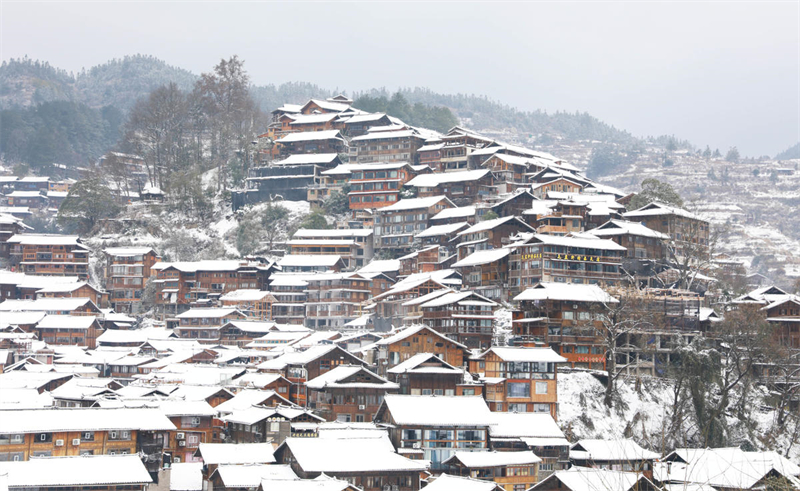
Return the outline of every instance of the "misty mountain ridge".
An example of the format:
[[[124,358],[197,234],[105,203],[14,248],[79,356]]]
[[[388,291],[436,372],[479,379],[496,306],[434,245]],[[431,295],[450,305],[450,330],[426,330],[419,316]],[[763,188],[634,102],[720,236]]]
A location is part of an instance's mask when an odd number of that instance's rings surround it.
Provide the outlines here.
[[[137,54],[114,60],[74,74],[42,62],[28,59],[10,60],[0,65],[0,108],[25,107],[52,101],[71,101],[85,104],[96,109],[112,105],[126,113],[138,99],[158,87],[174,81],[182,90],[191,90],[194,83],[199,77],[190,71],[170,65],[156,57]],[[512,130],[524,135],[536,136],[546,141],[555,138],[571,140],[592,140],[623,145],[632,145],[644,141],[627,131],[616,128],[586,113],[522,111],[484,96],[436,93],[426,88],[415,87],[398,89],[410,104],[421,103],[432,106],[446,106],[467,126],[477,130]],[[251,94],[263,111],[269,112],[285,103],[302,103],[311,98],[322,98],[332,96],[337,92],[304,82],[291,82],[283,84],[252,85]],[[371,97],[390,96],[388,89],[381,88],[352,94],[354,98],[366,95]],[[690,147],[689,142],[679,141],[680,147]],[[670,137],[661,137],[652,141],[665,140]]]

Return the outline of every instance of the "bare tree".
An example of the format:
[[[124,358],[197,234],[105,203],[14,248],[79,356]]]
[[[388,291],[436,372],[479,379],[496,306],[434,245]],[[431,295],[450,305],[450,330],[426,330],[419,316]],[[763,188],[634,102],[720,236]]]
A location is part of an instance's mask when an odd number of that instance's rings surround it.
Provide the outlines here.
[[[202,74],[195,86],[194,95],[203,109],[208,122],[208,138],[211,159],[218,172],[217,179],[217,190],[226,190],[229,174],[229,166],[234,158],[238,158],[242,163],[245,175],[250,162],[249,143],[255,139],[261,113],[249,92],[249,78],[244,69],[244,62],[235,55],[227,60],[223,59],[214,68],[213,72]]]

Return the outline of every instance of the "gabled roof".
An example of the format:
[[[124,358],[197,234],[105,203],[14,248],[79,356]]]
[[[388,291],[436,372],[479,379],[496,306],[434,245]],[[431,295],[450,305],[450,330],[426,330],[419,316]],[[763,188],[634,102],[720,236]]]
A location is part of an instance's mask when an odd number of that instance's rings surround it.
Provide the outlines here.
[[[578,236],[571,235],[563,236],[559,236],[540,234],[535,234],[531,235],[522,233],[520,237],[523,243],[538,242],[550,245],[590,249],[621,251],[628,251],[625,247],[618,244],[609,239],[604,239],[591,235],[591,233],[585,233]]]
[[[604,237],[620,235],[631,235],[657,239],[661,240],[665,240],[669,239],[669,235],[653,230],[640,223],[623,220],[612,219],[592,230],[590,234],[600,237]]]
[[[0,433],[78,432],[83,431],[106,431],[128,429],[153,431],[166,430],[176,430],[175,426],[165,415],[161,410],[149,408],[122,408],[102,409],[92,408],[58,409],[11,410],[0,411]]]
[[[272,162],[271,166],[290,166],[315,164],[320,165],[329,164],[338,158],[338,154],[334,153],[317,153],[315,154],[299,154],[291,155],[281,160]]]
[[[396,453],[392,444],[387,435],[383,435],[379,438],[287,438],[275,452],[280,453],[284,448],[290,450],[298,466],[305,472],[343,473],[352,472],[396,472],[407,471],[420,472],[426,470],[426,465],[421,462],[408,459]]]
[[[267,464],[274,463],[273,448],[271,443],[246,443],[238,444],[200,443],[197,451],[206,465],[211,464],[221,465],[236,464]]]
[[[507,216],[494,219],[481,221],[470,227],[469,229],[459,232],[458,236],[468,235],[490,230],[508,224],[514,224],[526,231],[535,232],[535,229],[517,217],[513,216]]]
[[[453,172],[426,174],[417,176],[405,183],[405,186],[414,187],[432,188],[443,184],[463,182],[476,181],[481,179],[490,174],[490,170],[485,169],[475,170]]]
[[[442,464],[453,465],[460,463],[463,467],[472,469],[477,468],[501,467],[519,465],[531,465],[543,461],[531,451],[505,451],[501,452],[493,451],[467,452],[459,452],[457,451]]]
[[[565,363],[567,359],[559,355],[549,347],[505,347],[494,346],[474,358],[477,359],[482,359],[491,352],[504,361],[509,362],[532,362]]]
[[[329,388],[379,389],[392,390],[399,390],[399,385],[395,383],[391,382],[360,365],[337,365],[336,367],[305,383],[306,387],[311,389],[322,390]],[[349,381],[359,373],[373,380],[373,382],[365,382]]]
[[[551,489],[555,487],[571,491],[630,491],[634,489],[644,489],[638,483],[643,482],[650,485],[650,489],[659,489],[640,473],[613,470],[578,467],[573,467],[568,470],[555,472],[529,489],[529,491],[534,491],[540,489]],[[561,482],[554,486],[553,482]]]
[[[450,199],[445,196],[430,196],[432,197],[416,198],[402,199],[391,205],[381,208],[381,212],[394,211],[402,211],[429,208],[443,201],[452,207],[454,205]]]
[[[514,250],[510,248],[501,248],[499,249],[493,249],[477,251],[452,265],[454,268],[478,266],[480,265],[493,263],[509,256]]]
[[[459,222],[461,223],[445,224],[431,226],[416,235],[417,238],[422,238],[442,236],[450,235],[469,227],[469,223],[465,222]]]
[[[314,131],[290,133],[275,142],[281,144],[310,141],[318,141],[334,139],[344,141],[344,140],[339,130],[326,130],[322,131]]]
[[[453,304],[468,305],[498,306],[499,304],[487,298],[472,291],[461,291],[459,292],[450,292],[428,301],[419,306],[422,308],[429,308],[440,307]]]
[[[474,217],[476,213],[476,208],[473,206],[467,206],[465,207],[459,207],[449,208],[441,211],[432,217],[431,216],[431,220],[439,220],[455,218],[463,218]]]
[[[473,479],[466,477],[456,476],[443,473],[437,477],[424,488],[426,491],[500,491],[504,489],[497,484],[491,481]]]
[[[225,488],[236,489],[242,488],[247,489],[253,489],[258,488],[263,479],[276,480],[280,480],[283,482],[299,479],[289,465],[269,464],[251,464],[249,465],[221,465],[212,473],[211,478],[215,475],[219,477]],[[275,488],[265,486],[263,490],[268,491],[275,489]]]
[[[619,301],[607,293],[597,285],[574,284],[560,283],[540,282],[532,287],[528,288],[513,299],[515,301],[530,301],[543,300],[570,301],[610,303],[619,303]]]
[[[595,462],[616,461],[623,461],[627,462],[641,460],[650,460],[657,459],[661,456],[655,452],[644,449],[631,439],[604,440],[598,439],[583,439],[573,444],[570,450],[570,459],[591,461]]]
[[[462,370],[447,363],[436,354],[432,353],[418,353],[397,365],[387,370],[387,373],[399,374],[408,372],[421,373],[436,373],[440,374],[447,373],[462,373]],[[439,366],[422,367],[423,364],[429,364],[432,363]]]
[[[394,423],[400,426],[439,426],[443,427],[466,426],[488,427],[492,422],[492,414],[482,396],[427,396],[387,394],[376,416],[376,420],[381,413],[385,411],[389,412]]]
[[[152,478],[138,455],[85,455],[68,457],[41,457],[24,461],[0,462],[0,476],[7,477],[8,489],[20,489],[61,487],[78,489],[94,486],[127,485],[141,486],[152,483]]]
[[[417,334],[421,331],[426,329],[435,336],[440,338],[445,341],[453,344],[463,349],[467,349],[466,346],[452,339],[447,337],[433,329],[423,324],[417,324],[419,325],[412,326],[399,331],[392,335],[377,342],[376,345],[389,345],[403,340],[409,337]]]
[[[684,209],[668,205],[658,202],[652,202],[636,210],[623,213],[624,218],[641,218],[651,216],[664,216],[673,215],[703,221],[702,218]]]

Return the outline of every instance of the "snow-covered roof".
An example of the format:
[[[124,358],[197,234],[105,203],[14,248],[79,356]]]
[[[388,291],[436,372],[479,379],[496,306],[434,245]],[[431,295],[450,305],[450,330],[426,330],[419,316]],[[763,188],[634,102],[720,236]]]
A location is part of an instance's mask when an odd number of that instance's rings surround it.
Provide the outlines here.
[[[242,443],[238,444],[224,443],[200,443],[198,449],[204,463],[209,464],[225,465],[232,464],[263,464],[274,463],[275,459],[273,453],[273,448],[271,443]]]
[[[277,263],[282,267],[300,267],[307,266],[312,267],[317,266],[332,267],[342,260],[341,256],[337,255],[303,255],[292,254],[282,257]]]
[[[592,461],[596,462],[607,461],[623,461],[627,462],[641,460],[648,460],[657,459],[661,456],[658,453],[647,450],[638,445],[635,441],[628,439],[602,440],[601,439],[583,439],[573,444],[570,450],[570,458],[572,459]]]
[[[434,237],[452,234],[470,226],[467,222],[461,222],[459,223],[436,225],[429,227],[418,234],[414,237],[421,238]]]
[[[501,260],[509,255],[514,251],[510,248],[502,248],[498,249],[492,249],[477,251],[452,265],[454,268],[478,266],[485,264],[489,264]]]
[[[202,261],[182,262],[159,262],[154,264],[150,269],[157,270],[164,270],[170,268],[174,268],[183,272],[196,272],[235,271],[241,268],[258,268],[264,266],[260,264],[249,263],[245,261],[237,260],[200,260]]]
[[[313,389],[320,390],[328,388],[378,389],[393,390],[399,390],[399,385],[391,382],[360,365],[337,365],[336,367],[310,380],[305,383],[306,387]],[[375,382],[346,382],[347,379],[356,375],[361,373],[376,380]]]
[[[449,208],[441,211],[432,217],[431,216],[431,220],[439,220],[457,218],[463,218],[474,217],[476,213],[476,208],[473,206],[466,206],[464,207],[459,207]]]
[[[99,455],[68,457],[47,457],[33,458],[26,461],[0,462],[0,476],[7,475],[8,489],[26,488],[73,487],[78,489],[93,486],[128,485],[144,485],[152,483],[152,478],[138,455]]]
[[[497,484],[491,481],[473,479],[466,477],[456,476],[443,473],[437,477],[424,488],[426,491],[498,491],[503,489]]]
[[[487,169],[474,170],[454,172],[426,174],[420,175],[415,177],[406,183],[405,186],[414,187],[430,188],[449,183],[466,182],[479,180],[490,174],[491,171]]]
[[[654,466],[654,479],[667,481],[678,482],[704,483],[719,489],[751,489],[773,470],[782,475],[791,479],[800,475],[800,467],[775,452],[745,452],[736,447],[711,449],[677,449],[668,456],[677,455],[681,459],[670,462],[657,462]],[[797,479],[793,479],[794,486],[800,484]]]
[[[76,245],[80,247],[85,248],[80,242],[79,236],[75,235],[45,234],[15,234],[6,241],[11,244],[32,245]]]
[[[178,319],[201,318],[220,318],[239,313],[241,316],[245,316],[235,308],[191,308],[191,309],[176,316]]]
[[[507,223],[512,222],[524,229],[531,231],[535,231],[535,229],[515,216],[508,216],[494,219],[481,221],[472,226],[468,229],[463,231],[458,234],[459,236],[468,235],[494,229]]]
[[[126,257],[130,256],[143,255],[150,253],[154,249],[150,247],[111,247],[103,249],[105,253],[112,256]]]
[[[430,197],[416,198],[402,199],[391,205],[381,208],[381,212],[392,211],[402,211],[426,208],[429,208],[444,200],[448,205],[453,206],[453,203],[445,196],[432,196]]]
[[[502,360],[508,362],[536,362],[565,363],[567,359],[557,354],[554,350],[549,347],[505,347],[495,346],[490,348],[478,356],[477,359],[481,359],[491,352],[498,356]]]
[[[358,270],[358,274],[367,273],[372,273],[395,272],[399,271],[400,267],[400,261],[396,259],[384,260],[379,260],[373,259],[370,263]]]
[[[38,311],[39,312],[55,312],[72,311],[89,304],[94,305],[90,298],[79,297],[68,297],[64,298],[42,298],[34,300],[28,300],[8,299],[0,303],[0,311],[7,312]]]
[[[361,229],[305,229],[301,228],[293,234],[293,238],[337,238],[360,237],[368,237],[373,234],[373,229],[369,228]]]
[[[431,396],[386,394],[382,407],[390,412],[393,420],[397,425],[404,426],[448,427],[457,426],[471,426],[488,427],[492,422],[492,414],[482,396]]]
[[[287,447],[291,452],[298,466],[305,472],[345,473],[350,472],[389,472],[412,471],[417,472],[426,470],[426,465],[421,462],[408,459],[396,453],[393,445],[386,434],[378,438],[287,438],[276,452],[280,452],[282,447]]]
[[[78,329],[76,330],[88,329],[97,321],[97,317],[91,316],[52,315],[51,315],[47,315],[37,324],[37,328],[48,329]]]
[[[424,329],[428,329],[435,335],[445,341],[452,343],[461,348],[466,349],[466,346],[452,339],[445,336],[437,331],[430,328],[422,324],[418,324],[401,330],[392,335],[377,342],[378,345],[389,345],[403,340],[419,332]]]
[[[329,164],[335,160],[339,155],[335,153],[318,153],[316,154],[299,154],[291,155],[279,161],[272,162],[271,165],[276,166],[289,166],[302,165],[319,164],[317,165]]]
[[[610,295],[597,285],[576,284],[541,282],[532,287],[528,288],[513,299],[515,301],[524,301],[547,300],[612,303],[619,303],[619,301]]]
[[[129,429],[153,431],[164,430],[175,430],[175,425],[167,418],[163,412],[156,409],[144,408],[124,408],[102,409],[93,408],[65,409],[54,409],[8,410],[0,411],[0,433],[35,433],[46,432],[99,431]]]
[[[505,451],[501,452],[493,451],[479,451],[474,452],[456,452],[449,458],[442,463],[451,465],[459,461],[464,467],[471,468],[480,468],[521,465],[530,465],[541,462],[541,458],[537,456],[531,451]]]
[[[170,491],[202,491],[203,483],[203,462],[181,462],[179,463],[172,463],[170,468],[169,483],[169,487]]]
[[[253,489],[258,488],[263,479],[278,480],[285,482],[299,479],[289,465],[267,464],[254,464],[250,465],[221,465],[214,471],[219,477],[225,487],[231,489]],[[276,488],[264,487],[264,491],[274,490]]]
[[[567,235],[569,236],[559,236],[540,234],[533,234],[532,238],[544,244],[568,247],[617,251],[627,251],[625,247],[618,244],[609,239],[604,239],[591,235],[591,233],[584,233],[579,236]]]
[[[258,301],[270,295],[269,291],[254,289],[240,289],[238,290],[234,290],[224,294],[220,298],[221,301]]]
[[[649,481],[639,473],[613,470],[579,467],[573,467],[568,470],[555,472],[532,487],[530,491],[541,489],[552,489],[554,480],[562,483],[557,487],[573,491],[631,491],[637,484],[641,480]],[[651,483],[652,489],[658,488]]]
[[[408,129],[409,130],[389,131],[391,130],[377,131],[371,131],[367,134],[358,136],[351,139],[353,142],[374,140],[379,139],[388,139],[409,138],[413,137],[422,138],[416,131]],[[378,127],[382,129],[386,127]]]
[[[569,444],[558,424],[549,413],[534,413],[530,412],[522,413],[498,412],[492,412],[493,420],[488,432],[492,438],[526,438],[533,439],[540,438],[559,439],[565,446]]]
[[[420,305],[420,308],[431,308],[454,304],[460,304],[468,299],[470,305],[474,305],[497,306],[497,303],[472,291],[462,291],[458,292],[452,292],[441,295]]]
[[[622,214],[626,218],[636,218],[652,216],[673,215],[679,216],[696,220],[703,220],[701,217],[681,208],[668,205],[658,202],[653,202],[636,210],[630,211]]]
[[[325,130],[323,131],[315,131],[291,133],[276,141],[276,143],[283,143],[281,144],[289,143],[311,141],[316,141],[334,139],[343,140],[339,130]]]
[[[242,410],[247,409],[253,406],[260,405],[267,400],[276,396],[278,393],[272,390],[250,389],[244,389],[237,392],[233,398],[222,403],[214,408],[221,413],[230,413]],[[281,396],[280,399],[285,399]]]
[[[623,220],[612,219],[596,228],[591,230],[591,234],[600,237],[604,237],[629,234],[630,235],[660,239],[664,240],[669,239],[668,235],[651,229],[640,223]]]
[[[427,362],[433,362],[443,366],[439,367],[426,367],[419,369],[420,372],[425,371],[428,373],[452,373],[461,372],[461,370],[448,364],[437,355],[433,353],[418,353],[413,356],[393,367],[387,370],[387,373],[399,374],[411,371],[417,371],[418,367]]]

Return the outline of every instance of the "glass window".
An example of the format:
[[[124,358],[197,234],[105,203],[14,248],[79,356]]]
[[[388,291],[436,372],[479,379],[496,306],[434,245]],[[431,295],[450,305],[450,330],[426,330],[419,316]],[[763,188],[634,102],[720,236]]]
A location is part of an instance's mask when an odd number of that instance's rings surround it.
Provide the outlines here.
[[[545,382],[536,382],[535,385],[535,393],[538,394],[547,394],[548,392],[548,384]]]
[[[530,383],[508,383],[508,398],[519,397],[530,397]]]

